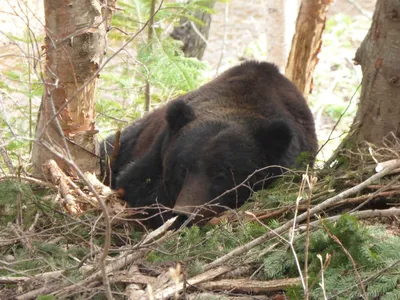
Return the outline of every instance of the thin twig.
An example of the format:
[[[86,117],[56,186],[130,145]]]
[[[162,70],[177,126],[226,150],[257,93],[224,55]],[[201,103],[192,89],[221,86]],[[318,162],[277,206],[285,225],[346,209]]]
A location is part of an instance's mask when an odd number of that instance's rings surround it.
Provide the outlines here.
[[[0,177],[0,181],[14,179],[19,179],[33,183],[46,187],[52,189],[58,189],[57,186],[51,183],[47,182],[31,177],[27,176],[22,176],[11,175],[7,176],[2,176]]]
[[[309,191],[309,193],[307,199],[307,210],[306,233],[305,254],[304,270],[305,282],[305,298],[309,300],[309,292],[310,290],[308,284],[308,258],[309,254],[310,232],[310,210],[311,202],[313,187],[314,187],[317,180],[317,178],[312,176],[306,176],[306,180],[308,185]],[[308,171],[308,166],[307,169]]]
[[[296,200],[296,205],[295,214],[293,218],[294,222],[293,222],[291,230],[289,232],[290,239],[289,240],[289,245],[295,260],[295,261],[301,281],[304,293],[305,294],[307,294],[306,286],[305,281],[303,275],[302,269],[301,269],[297,254],[294,248],[294,243],[295,229],[298,211],[298,209],[299,203],[303,196],[305,188],[306,182],[306,178],[308,175],[307,173],[303,175],[302,179]],[[308,171],[308,167],[307,169],[306,173]]]

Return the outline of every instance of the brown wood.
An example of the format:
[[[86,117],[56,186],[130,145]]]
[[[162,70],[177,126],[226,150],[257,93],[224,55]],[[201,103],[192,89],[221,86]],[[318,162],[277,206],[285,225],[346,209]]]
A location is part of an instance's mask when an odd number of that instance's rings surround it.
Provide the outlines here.
[[[302,284],[300,278],[287,278],[285,279],[274,280],[268,281],[261,281],[245,279],[229,279],[214,281],[206,282],[198,284],[201,289],[212,290],[225,290],[246,292],[253,293],[258,293],[282,290],[294,285]]]
[[[83,171],[98,171],[97,144],[94,136],[97,132],[94,121],[95,117],[95,91],[98,71],[106,49],[106,32],[115,0],[103,0],[99,2],[88,0],[74,0],[70,1],[58,0],[44,1],[46,34],[45,43],[46,59],[45,88],[39,113],[36,131],[36,138],[40,141],[46,141],[66,157],[75,161],[76,165]],[[42,164],[49,159],[55,159],[59,167],[64,171],[68,171],[67,164],[62,160],[57,158],[47,150],[36,143],[32,151],[33,175],[41,177],[42,173]],[[103,9],[107,6],[111,9]],[[65,143],[63,136],[67,139]]]
[[[221,266],[214,269],[206,271],[205,272],[191,278],[187,280],[187,284],[190,285],[196,285],[203,282],[210,280],[227,272],[231,270],[233,268],[229,266]],[[154,295],[154,299],[168,299],[168,298],[173,296],[177,292],[179,292],[183,290],[185,286],[185,282],[180,282],[182,283],[174,284],[172,285],[157,291],[155,291]]]
[[[82,211],[76,202],[76,198],[72,194],[68,185],[69,179],[62,170],[58,166],[54,160],[50,160],[43,164],[43,167],[48,178],[50,178],[53,184],[59,187],[59,191],[61,196],[60,202],[61,206],[65,208],[71,215],[77,215],[82,213]]]
[[[292,44],[287,63],[285,74],[297,87],[302,93],[305,98],[307,98],[312,89],[312,80],[314,71],[318,61],[318,57],[317,56],[320,51],[322,40],[322,33],[325,27],[326,19],[326,13],[333,0],[302,0],[296,24],[296,31],[292,41]]]
[[[361,65],[363,76],[360,102],[358,110],[352,127],[353,133],[350,139],[353,145],[364,140],[376,144],[382,144],[383,138],[392,132],[396,138],[400,138],[400,42],[400,5],[399,1],[392,1],[378,0],[376,6],[371,26],[368,33],[356,53],[355,58],[355,63]]]

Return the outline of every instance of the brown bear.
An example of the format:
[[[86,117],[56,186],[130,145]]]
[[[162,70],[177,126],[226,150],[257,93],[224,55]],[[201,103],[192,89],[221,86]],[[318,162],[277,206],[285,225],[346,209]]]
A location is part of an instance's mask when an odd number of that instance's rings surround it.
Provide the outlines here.
[[[169,215],[159,214],[159,205],[170,208],[173,214],[180,214],[183,219],[189,216],[192,221],[204,220],[225,209],[239,207],[248,199],[252,191],[267,187],[269,183],[288,168],[298,166],[297,159],[303,153],[308,153],[312,163],[317,150],[317,142],[313,118],[304,98],[294,85],[280,73],[275,65],[264,62],[249,61],[229,69],[213,80],[197,89],[174,100],[131,125],[122,132],[119,153],[112,167],[112,188],[119,189],[123,198],[133,207],[157,207],[151,214],[165,217]],[[113,138],[109,138],[106,147],[102,149],[102,155],[111,152]]]

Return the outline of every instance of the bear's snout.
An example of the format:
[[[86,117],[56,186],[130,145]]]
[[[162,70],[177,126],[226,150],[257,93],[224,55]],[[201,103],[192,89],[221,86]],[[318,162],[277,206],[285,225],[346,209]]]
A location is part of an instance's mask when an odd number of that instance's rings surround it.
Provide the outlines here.
[[[178,196],[173,209],[173,214],[176,215],[185,216],[193,220],[205,218],[207,214],[205,208],[204,210],[204,205],[210,200],[208,196],[209,184],[207,178],[205,174],[198,174],[188,173],[185,178],[183,186]]]

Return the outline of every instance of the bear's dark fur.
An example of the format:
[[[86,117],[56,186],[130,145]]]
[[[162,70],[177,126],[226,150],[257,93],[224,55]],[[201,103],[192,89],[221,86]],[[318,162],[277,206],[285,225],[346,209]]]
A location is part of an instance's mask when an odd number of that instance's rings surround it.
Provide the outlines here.
[[[240,206],[248,199],[250,192],[267,186],[271,180],[284,172],[279,166],[286,168],[296,166],[296,160],[302,152],[307,152],[313,158],[317,149],[317,142],[313,118],[304,98],[294,85],[282,75],[274,65],[269,63],[249,61],[228,70],[210,82],[156,110],[131,125],[122,132],[118,156],[112,168],[112,188],[123,190],[123,198],[133,207],[149,206],[155,204],[161,204],[172,209],[175,213],[188,215],[195,212],[199,214],[196,220],[206,218],[227,207],[234,208]],[[262,168],[266,168],[249,177],[253,172]],[[234,188],[246,180],[246,185]],[[109,154],[110,148],[106,147]]]

